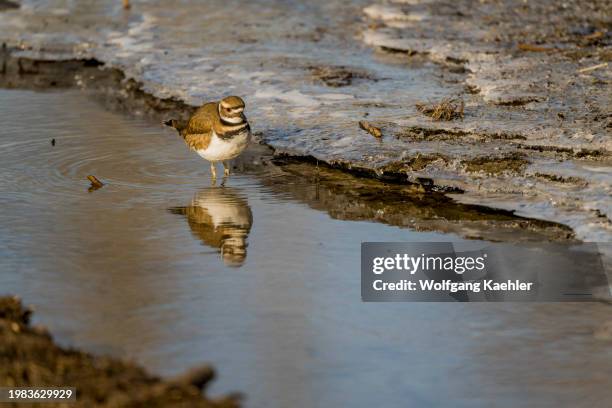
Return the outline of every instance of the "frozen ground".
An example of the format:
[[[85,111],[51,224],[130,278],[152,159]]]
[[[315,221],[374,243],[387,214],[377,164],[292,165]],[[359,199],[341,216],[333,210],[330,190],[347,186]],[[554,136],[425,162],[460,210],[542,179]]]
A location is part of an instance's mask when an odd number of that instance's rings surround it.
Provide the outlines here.
[[[463,190],[465,194],[454,194],[455,199],[515,210],[520,214],[569,224],[582,240],[610,241],[612,237],[612,162],[610,68],[610,1],[525,2],[519,1],[403,1],[391,2],[314,0],[309,2],[271,0],[198,2],[134,1],[131,11],[122,10],[120,1],[28,0],[0,14],[0,40],[21,49],[21,56],[42,59],[92,57],[123,70],[127,76],[142,82],[144,89],[160,98],[175,97],[194,105],[229,94],[244,95],[250,120],[261,138],[280,152],[312,156],[340,167],[370,171],[382,177],[403,175],[407,180]],[[465,119],[437,123],[415,109],[417,102],[436,102],[447,97],[461,97],[465,103]],[[383,140],[375,139],[356,125],[364,118],[383,130]]]

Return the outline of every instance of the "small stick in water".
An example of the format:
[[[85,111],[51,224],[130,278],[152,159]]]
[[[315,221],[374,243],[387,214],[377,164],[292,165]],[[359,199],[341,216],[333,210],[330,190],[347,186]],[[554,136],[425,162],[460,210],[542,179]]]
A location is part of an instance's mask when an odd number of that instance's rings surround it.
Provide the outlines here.
[[[91,184],[91,185],[88,190],[90,192],[94,191],[104,186],[104,184],[94,176],[92,175],[88,175],[87,177]]]
[[[359,127],[364,130],[371,134],[373,136],[377,138],[382,138],[382,133],[381,129],[372,125],[369,122],[361,120],[363,121],[359,121]]]

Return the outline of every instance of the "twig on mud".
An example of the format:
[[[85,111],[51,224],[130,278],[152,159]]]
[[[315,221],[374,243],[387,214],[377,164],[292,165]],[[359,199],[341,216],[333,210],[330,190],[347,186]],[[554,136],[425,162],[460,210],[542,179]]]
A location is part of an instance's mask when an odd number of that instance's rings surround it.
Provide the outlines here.
[[[418,111],[431,118],[436,121],[448,121],[456,119],[464,119],[464,102],[462,98],[461,100],[455,99],[443,99],[439,104],[427,105],[422,103],[418,103],[415,105]]]
[[[552,48],[544,47],[532,44],[520,43],[519,42],[518,47],[521,51],[534,52],[547,52],[554,51],[557,49]]]
[[[343,67],[310,67],[313,76],[321,81],[328,86],[333,87],[341,87],[351,85],[354,76],[353,72],[348,70]]]
[[[607,67],[609,63],[605,62],[594,66],[583,68],[576,71],[578,73],[584,73],[588,72],[601,68]]]
[[[373,136],[377,138],[382,138],[382,133],[381,129],[370,124],[369,122],[362,120],[363,121],[359,121],[359,127],[364,130],[371,134]]]
[[[88,190],[90,192],[94,191],[104,186],[104,184],[94,176],[92,175],[88,175],[87,177],[91,184],[91,185]]]
[[[583,36],[581,40],[583,44],[588,46],[600,44],[605,39],[606,35],[607,34],[603,31],[596,31],[588,35]]]
[[[595,31],[594,33],[587,35],[586,35],[582,38],[585,40],[593,40],[598,39],[604,37],[604,34],[606,34],[602,31]]]

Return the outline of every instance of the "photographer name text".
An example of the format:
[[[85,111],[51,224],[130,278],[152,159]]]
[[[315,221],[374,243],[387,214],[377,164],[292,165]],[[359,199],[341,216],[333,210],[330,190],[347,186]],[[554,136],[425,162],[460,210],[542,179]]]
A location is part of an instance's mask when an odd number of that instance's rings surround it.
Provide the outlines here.
[[[525,282],[518,280],[512,280],[497,282],[492,280],[474,281],[458,281],[444,280],[440,281],[432,280],[424,280],[412,281],[404,279],[396,282],[387,282],[379,279],[373,281],[373,288],[377,291],[432,291],[449,292],[470,291],[476,293],[483,291],[530,291],[533,287],[534,282]]]

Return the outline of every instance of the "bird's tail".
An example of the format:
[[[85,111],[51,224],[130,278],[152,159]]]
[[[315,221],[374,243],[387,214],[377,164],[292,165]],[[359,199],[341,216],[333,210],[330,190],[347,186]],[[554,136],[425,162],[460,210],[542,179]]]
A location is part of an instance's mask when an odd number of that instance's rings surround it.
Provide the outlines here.
[[[182,120],[173,119],[170,119],[162,121],[162,124],[166,126],[171,127],[177,130],[180,135],[183,136],[183,132],[187,126],[187,122]]]
[[[178,121],[174,119],[163,120],[162,123],[163,125],[174,128],[178,130]]]
[[[173,119],[163,120],[162,123],[163,125],[176,129],[180,136],[185,137],[184,133],[188,125],[188,121],[182,120]]]

